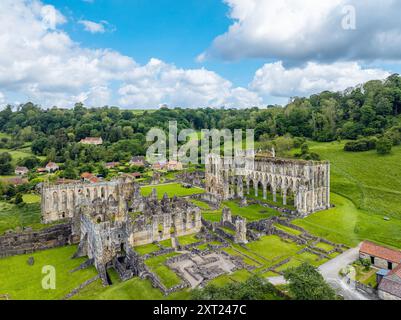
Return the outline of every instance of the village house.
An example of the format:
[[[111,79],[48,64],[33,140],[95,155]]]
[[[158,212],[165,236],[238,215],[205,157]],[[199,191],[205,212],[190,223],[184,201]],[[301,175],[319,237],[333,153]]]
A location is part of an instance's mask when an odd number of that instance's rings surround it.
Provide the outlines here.
[[[50,162],[46,165],[45,170],[49,173],[55,172],[59,170],[59,166],[55,163],[54,162]]]
[[[142,178],[142,174],[138,172],[133,172],[135,173],[129,173],[128,175],[133,178],[135,179],[139,179]]]
[[[93,183],[98,183],[100,181],[99,178],[98,178],[92,174],[87,172],[83,173],[81,175],[82,180],[86,182]]]
[[[167,170],[170,171],[179,171],[183,170],[183,164],[181,162],[173,160],[170,160],[167,164]]]
[[[111,169],[116,167],[120,165],[120,163],[118,162],[108,162],[110,163],[106,163],[105,166],[107,169]]]
[[[157,162],[152,165],[152,169],[155,170],[165,170],[167,167],[167,162],[165,161],[160,161],[158,162]]]
[[[390,271],[387,271],[384,273],[384,277],[378,277],[378,294],[380,299],[385,300],[401,300],[401,265],[397,265],[399,266]]]
[[[387,270],[392,270],[398,267],[401,262],[401,251],[396,250],[381,246],[369,241],[364,241],[361,246],[360,250],[359,255],[361,259],[368,259],[374,267]]]
[[[133,156],[130,162],[130,165],[133,166],[141,167],[145,167],[146,163],[145,157],[143,156],[135,156],[134,158]]]
[[[361,246],[359,255],[361,259],[368,259],[372,265],[380,270],[376,273],[377,285],[378,283],[377,292],[380,299],[385,300],[401,300],[401,251],[381,246],[369,241],[364,241]]]
[[[86,138],[81,140],[80,142],[81,144],[92,145],[102,145],[103,143],[103,141],[101,137],[86,137]]]
[[[16,167],[15,172],[16,175],[23,176],[28,174],[29,170],[28,168],[24,167],[18,167],[20,166]]]

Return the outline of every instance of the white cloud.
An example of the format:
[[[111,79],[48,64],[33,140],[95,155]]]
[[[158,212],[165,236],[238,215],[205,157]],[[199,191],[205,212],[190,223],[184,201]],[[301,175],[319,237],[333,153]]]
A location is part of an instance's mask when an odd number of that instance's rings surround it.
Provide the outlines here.
[[[285,97],[296,96],[303,96],[321,92],[325,90],[338,91],[342,91],[346,89],[370,80],[383,79],[391,74],[381,69],[363,69],[357,62],[339,62],[331,64],[319,64],[311,62],[302,67],[291,68],[286,69],[281,61],[274,63],[266,64],[256,72],[251,87],[262,95],[269,95]]]
[[[246,106],[262,103],[258,95],[244,88],[237,88],[229,81],[210,71],[203,69],[185,70],[155,59],[143,66],[139,65],[131,58],[112,50],[102,49],[95,50],[85,48],[73,41],[59,26],[66,22],[66,18],[52,6],[44,4],[38,0],[0,0],[0,86],[3,92],[22,101],[29,100],[47,106],[57,105],[63,107],[69,106],[80,101],[89,105],[100,106],[104,104],[115,104],[119,102],[125,106],[133,107],[154,107],[166,102],[170,106]]]
[[[83,25],[85,30],[89,32],[94,34],[97,33],[102,33],[106,32],[106,28],[105,27],[106,23],[104,22],[97,23],[92,21],[86,20],[81,20],[77,22]]]
[[[234,88],[231,82],[224,79],[215,73],[204,69],[187,70],[178,68],[173,65],[168,64],[156,59],[151,59],[147,65],[135,69],[128,76],[126,84],[120,88],[119,92],[121,96],[119,101],[122,106],[138,106],[149,107],[162,104],[187,107],[191,106],[196,107],[208,106],[215,107],[225,106],[230,107],[243,107],[261,105],[262,101],[257,94],[244,88]]]
[[[301,63],[309,61],[317,61],[324,62],[342,60],[401,60],[401,25],[399,17],[401,10],[401,1],[387,0],[378,1],[344,0],[332,0],[328,1],[314,0],[224,0],[230,7],[230,18],[234,21],[227,32],[216,38],[211,48],[199,56],[199,60],[209,56],[219,56],[225,59],[236,59],[253,57],[280,60],[286,63]],[[356,14],[356,30],[344,30],[342,25],[345,15],[343,11],[345,5],[354,6]]]

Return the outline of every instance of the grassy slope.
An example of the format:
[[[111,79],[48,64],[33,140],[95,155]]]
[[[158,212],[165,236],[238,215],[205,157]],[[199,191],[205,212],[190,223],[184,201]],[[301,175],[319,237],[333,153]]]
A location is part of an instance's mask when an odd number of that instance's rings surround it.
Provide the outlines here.
[[[344,152],[343,149],[344,143],[332,142],[334,143],[314,143],[310,145],[310,150],[316,152],[323,158],[331,161],[332,173],[331,177],[332,191],[342,195],[352,200],[358,208],[374,213],[401,218],[401,147],[394,148],[391,155],[385,156],[380,156],[375,151],[371,151],[358,153]]]
[[[11,204],[4,202],[0,202],[0,235],[6,231],[10,229],[14,229],[17,227],[25,227],[29,226],[36,230],[43,228],[47,226],[41,224],[40,204],[36,203],[31,204],[27,204],[21,207]]]
[[[313,233],[327,238],[336,242],[343,243],[353,246],[363,240],[368,239],[390,246],[401,247],[401,173],[400,169],[401,147],[394,148],[392,154],[387,156],[380,156],[374,151],[359,153],[349,153],[343,151],[344,143],[332,142],[334,143],[310,143],[310,149],[320,154],[321,158],[331,161],[331,170],[332,202],[336,207],[330,210],[314,214],[305,219],[296,221],[296,223]],[[391,221],[384,221],[383,216],[392,216]]]

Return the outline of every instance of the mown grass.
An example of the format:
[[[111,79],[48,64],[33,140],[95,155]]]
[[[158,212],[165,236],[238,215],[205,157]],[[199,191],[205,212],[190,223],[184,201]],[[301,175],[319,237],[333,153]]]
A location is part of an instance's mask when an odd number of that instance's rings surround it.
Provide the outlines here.
[[[203,189],[194,187],[192,188],[185,188],[180,185],[182,184],[176,183],[170,183],[172,184],[167,184],[152,186],[146,186],[141,188],[141,192],[143,196],[148,196],[152,193],[153,189],[156,189],[158,196],[159,199],[162,199],[165,193],[171,198],[175,196],[179,197],[183,197],[192,195],[197,194],[201,194],[205,192]]]
[[[309,143],[311,151],[318,153],[322,159],[331,161],[331,182],[332,192],[339,194],[352,200],[357,207],[372,213],[389,216],[396,218],[401,218],[401,169],[400,165],[401,157],[401,147],[394,147],[390,155],[379,155],[376,151],[358,152],[347,152],[343,151],[345,142],[319,143]]]
[[[41,199],[41,196],[36,194],[24,194],[23,197],[23,201],[28,204],[36,203],[40,203]]]
[[[146,260],[145,263],[151,270],[153,272],[158,276],[163,284],[168,288],[170,288],[181,283],[181,279],[179,277],[175,272],[165,265],[166,260],[169,258],[177,255],[177,253],[170,253],[170,254],[154,257]]]
[[[134,247],[134,250],[140,254],[141,255],[145,255],[154,252],[159,251],[160,249],[158,246],[152,243],[152,244],[143,245]]]
[[[191,244],[199,242],[200,240],[196,238],[196,234],[190,234],[192,235],[181,236],[177,238],[179,243],[181,246],[185,246]]]
[[[353,247],[364,240],[369,240],[389,246],[401,248],[401,220],[397,219],[392,219],[389,221],[384,220],[382,215],[370,213],[366,211],[358,209],[352,201],[339,195],[332,194],[332,202],[335,206],[335,208],[313,214],[306,218],[295,220],[294,224],[302,227],[313,234],[327,239],[336,243],[342,243]]]
[[[188,300],[190,296],[189,290],[180,291],[165,297],[160,290],[156,288],[153,288],[151,282],[148,280],[143,280],[137,277],[136,277],[125,282],[118,281],[107,287],[104,288],[100,280],[93,283],[79,292],[79,294],[73,297],[73,300]]]
[[[23,255],[0,259],[0,295],[4,294],[8,294],[12,300],[56,300],[61,299],[71,291],[85,281],[95,276],[97,273],[94,267],[93,267],[73,273],[69,272],[85,261],[85,258],[75,259],[70,259],[77,249],[75,245],[66,247],[42,251],[27,255]],[[54,266],[56,273],[56,290],[47,290],[42,288],[42,280],[46,274],[41,273],[44,266]],[[34,266],[29,266],[27,262],[29,257],[34,257]]]

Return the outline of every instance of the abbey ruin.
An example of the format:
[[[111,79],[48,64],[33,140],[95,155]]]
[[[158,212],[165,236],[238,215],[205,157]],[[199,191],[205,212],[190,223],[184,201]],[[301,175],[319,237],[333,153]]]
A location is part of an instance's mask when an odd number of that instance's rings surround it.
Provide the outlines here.
[[[208,155],[206,159],[206,191],[219,197],[223,200],[227,200],[236,198],[243,199],[245,194],[250,195],[252,187],[255,197],[262,196],[264,200],[268,200],[268,191],[270,191],[273,202],[277,202],[278,195],[281,196],[283,205],[287,205],[290,197],[293,199],[295,207],[300,215],[305,216],[316,211],[328,209],[330,206],[330,163],[326,162],[282,159],[271,156],[254,155],[253,153],[247,153],[247,155],[238,156],[233,158],[223,157],[219,155],[213,154]]]
[[[140,187],[132,180],[128,178],[122,178],[109,182],[94,184],[78,184],[54,186],[47,185],[42,187],[42,217],[45,224],[65,219],[72,221],[72,236],[79,241],[79,247],[75,257],[87,256],[97,269],[104,283],[107,284],[107,267],[113,265],[119,272],[122,279],[130,278],[133,274],[132,266],[127,265],[127,258],[128,254],[134,246],[149,244],[189,234],[198,233],[202,226],[200,209],[184,199],[175,197],[171,199],[166,195],[159,201],[155,189],[149,197],[143,197],[140,192]],[[131,261],[134,266],[136,261]]]

